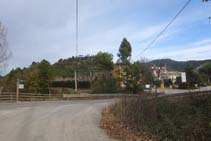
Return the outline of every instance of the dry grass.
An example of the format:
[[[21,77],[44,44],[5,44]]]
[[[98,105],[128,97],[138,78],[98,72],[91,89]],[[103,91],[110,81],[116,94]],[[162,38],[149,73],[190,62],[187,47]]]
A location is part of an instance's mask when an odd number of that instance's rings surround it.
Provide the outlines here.
[[[199,141],[207,141],[211,140],[211,128],[210,124],[211,120],[211,95],[193,95],[191,96],[164,98],[145,99],[141,98],[125,98],[121,100],[121,101],[110,107],[110,109],[105,111],[103,116],[107,119],[102,121],[109,121],[107,122],[103,122],[103,127],[106,128],[109,134],[115,137],[121,137],[127,140],[129,140],[128,138],[132,136],[134,141],[143,139],[144,135],[148,134],[147,136],[149,140],[155,139],[160,140],[173,140],[190,141],[194,140]],[[152,138],[156,136],[160,138]],[[129,137],[126,135],[129,134]]]
[[[122,141],[151,141],[156,140],[156,137],[148,134],[144,132],[138,132],[134,130],[132,130],[128,127],[116,116],[113,113],[110,109],[110,107],[109,107],[102,112],[101,127],[107,131],[107,134],[116,139],[118,139]]]

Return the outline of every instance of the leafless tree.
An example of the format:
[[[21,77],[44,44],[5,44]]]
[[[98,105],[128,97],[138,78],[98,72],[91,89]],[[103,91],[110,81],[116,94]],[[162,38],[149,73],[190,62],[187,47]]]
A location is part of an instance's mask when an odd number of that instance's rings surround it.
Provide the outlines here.
[[[4,65],[5,67],[5,64],[8,59],[11,55],[11,53],[8,47],[7,35],[7,31],[4,25],[0,23],[0,68],[1,70]]]

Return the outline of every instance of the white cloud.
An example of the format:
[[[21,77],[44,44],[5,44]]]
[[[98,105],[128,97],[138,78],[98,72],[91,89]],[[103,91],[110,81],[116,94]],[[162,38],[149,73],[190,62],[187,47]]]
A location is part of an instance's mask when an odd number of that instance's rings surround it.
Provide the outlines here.
[[[115,58],[121,41],[123,37],[127,37],[133,46],[133,59],[138,59],[134,57],[138,55],[148,44],[164,27],[184,2],[175,0],[173,1],[162,0],[153,2],[145,0],[123,0],[94,0],[90,1],[84,0],[79,0],[79,54],[94,54],[100,51],[104,51],[112,53]],[[10,47],[13,52],[13,57],[10,61],[9,69],[20,66],[21,67],[30,65],[32,61],[38,61],[42,59],[47,59],[54,62],[60,58],[66,58],[75,55],[75,0],[62,0],[58,1],[44,0],[0,0],[0,20],[9,28],[9,43]],[[188,46],[188,42],[194,42],[191,40],[187,41],[184,45],[178,45],[177,41],[181,38],[181,33],[186,32],[190,32],[190,37],[192,31],[187,30],[194,25],[200,23],[207,18],[210,13],[210,5],[203,5],[198,2],[194,2],[184,12],[159,39],[153,47],[145,53],[145,56],[153,58],[165,56],[176,58],[178,54],[183,54],[175,48],[177,47],[183,49],[185,53],[190,54],[188,58],[204,58],[199,49],[194,50],[192,46],[196,48],[202,47],[205,55],[204,56],[211,57],[206,51],[209,50],[209,40],[202,40],[208,38],[202,37],[197,38],[200,42],[195,42],[197,44]],[[187,59],[184,57],[179,57],[178,59],[182,58]],[[191,54],[190,51],[196,52]],[[166,55],[167,51],[170,55]]]
[[[166,47],[168,49],[159,49],[153,50],[149,55],[149,53],[145,56],[151,56],[149,57],[154,59],[161,58],[171,58],[177,60],[197,60],[210,59],[211,45],[211,38],[200,41],[194,42],[189,44],[183,45],[174,46]]]

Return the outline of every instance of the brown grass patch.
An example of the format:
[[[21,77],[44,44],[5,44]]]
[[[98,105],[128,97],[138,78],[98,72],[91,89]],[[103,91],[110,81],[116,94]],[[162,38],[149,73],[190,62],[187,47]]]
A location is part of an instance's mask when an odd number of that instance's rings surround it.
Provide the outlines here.
[[[124,124],[110,109],[110,107],[108,107],[102,112],[101,127],[101,128],[105,129],[108,135],[116,139],[118,139],[122,141],[153,141],[158,139],[154,136],[148,134],[144,132],[138,132],[132,129],[131,129]]]

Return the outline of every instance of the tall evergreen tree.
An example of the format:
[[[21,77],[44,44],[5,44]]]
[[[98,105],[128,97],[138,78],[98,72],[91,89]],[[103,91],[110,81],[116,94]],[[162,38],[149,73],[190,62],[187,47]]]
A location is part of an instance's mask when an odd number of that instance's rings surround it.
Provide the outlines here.
[[[130,62],[132,50],[131,44],[128,42],[126,38],[123,38],[123,39],[120,46],[118,55],[119,59],[118,62],[123,65],[128,65]]]
[[[207,80],[209,84],[211,80],[211,62],[208,62],[204,64],[199,70],[200,74],[203,75]],[[206,81],[206,80],[205,79],[205,81]]]
[[[43,94],[49,93],[49,86],[51,79],[51,66],[49,62],[45,60],[43,60],[38,66],[38,76],[39,80],[38,78],[39,82],[38,81],[39,88],[39,92],[41,93],[45,93]]]
[[[194,69],[190,67],[188,67],[185,69],[187,80],[187,82],[188,88],[192,88],[195,87],[195,84],[199,84],[201,82],[200,77],[198,73],[194,71]]]

